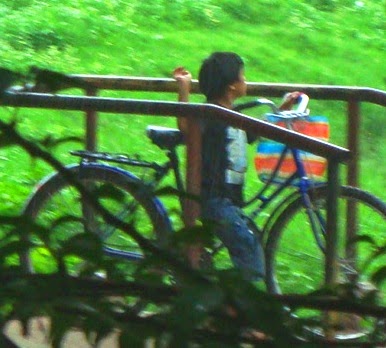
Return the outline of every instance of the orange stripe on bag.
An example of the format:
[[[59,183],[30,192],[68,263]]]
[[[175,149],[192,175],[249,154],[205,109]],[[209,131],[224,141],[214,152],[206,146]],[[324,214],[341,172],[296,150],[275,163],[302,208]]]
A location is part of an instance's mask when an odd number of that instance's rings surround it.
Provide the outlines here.
[[[258,144],[257,151],[255,158],[255,167],[259,177],[263,181],[267,181],[272,175],[277,166],[281,155],[285,148],[284,144],[264,139]],[[295,131],[324,141],[328,141],[330,133],[328,121],[326,117],[322,116],[310,116],[305,119],[291,121],[290,128]],[[300,151],[300,155],[307,175],[311,180],[318,181],[324,180],[327,162],[324,158],[304,151]],[[291,153],[288,153],[282,162],[273,182],[282,182],[290,176],[296,171],[296,166]],[[285,123],[280,119],[272,115],[268,115],[267,120],[276,125],[287,128]]]
[[[292,126],[292,130],[303,134],[312,137],[319,138],[317,139],[328,141],[329,137],[329,124],[324,122],[312,122],[300,120],[298,121],[293,122]],[[286,128],[286,127],[285,123],[281,122],[279,122],[275,124],[277,125]]]

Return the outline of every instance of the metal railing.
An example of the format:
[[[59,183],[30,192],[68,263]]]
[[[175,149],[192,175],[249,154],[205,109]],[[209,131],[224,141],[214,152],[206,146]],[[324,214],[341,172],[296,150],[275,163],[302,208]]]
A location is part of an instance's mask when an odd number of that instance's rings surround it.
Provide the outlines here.
[[[315,99],[328,100],[339,100],[348,102],[348,119],[349,123],[348,150],[341,147],[323,142],[224,108],[212,105],[193,103],[184,103],[100,97],[96,96],[99,89],[108,90],[142,91],[155,92],[177,92],[177,85],[173,79],[133,78],[114,76],[74,75],[92,83],[95,88],[87,91],[87,96],[55,95],[46,94],[9,92],[3,94],[0,105],[7,106],[70,110],[78,110],[86,113],[86,148],[93,150],[96,146],[97,112],[103,112],[121,114],[152,115],[182,117],[187,117],[191,126],[191,131],[186,139],[187,149],[187,190],[192,193],[199,193],[200,171],[200,160],[198,155],[200,151],[200,136],[195,120],[208,117],[224,120],[231,125],[254,133],[327,158],[328,166],[327,228],[329,232],[326,245],[327,250],[326,263],[326,283],[332,283],[336,279],[337,271],[335,266],[337,257],[336,243],[337,239],[337,202],[339,183],[339,164],[348,162],[350,171],[355,173],[349,176],[352,180],[351,185],[356,185],[358,166],[358,141],[359,103],[364,101],[386,106],[386,92],[365,88],[339,87],[308,85],[248,83],[248,95],[255,96],[278,97],[289,91],[300,90]],[[192,209],[187,209],[191,214],[184,219],[187,224],[193,224],[198,214],[197,207]],[[197,80],[192,82],[192,93],[198,92]],[[350,158],[350,152],[355,156]]]
[[[363,87],[336,86],[320,85],[294,84],[264,83],[248,83],[248,90],[247,95],[252,96],[277,97],[282,97],[285,93],[295,91],[301,91],[309,95],[312,99],[321,100],[325,100],[342,101],[347,102],[347,141],[346,146],[350,151],[352,155],[348,165],[348,171],[350,174],[347,179],[347,184],[351,186],[358,186],[360,153],[359,148],[360,102],[367,102],[382,106],[386,106],[386,91]],[[96,89],[157,92],[177,92],[177,85],[173,79],[163,78],[145,78],[114,76],[84,75],[73,75],[80,77],[93,84]],[[91,113],[88,118],[90,122],[86,138],[89,148],[93,148],[96,143],[95,133],[96,123],[92,120],[93,116]],[[192,83],[191,93],[199,93],[198,82],[194,80]]]
[[[355,187],[359,186],[359,165],[360,157],[359,132],[361,120],[360,111],[360,103],[367,102],[386,107],[386,91],[363,87],[334,86],[322,85],[258,83],[248,83],[248,89],[247,94],[250,96],[281,97],[286,93],[294,91],[302,91],[315,100],[329,100],[347,102],[347,135],[346,146],[352,155],[348,161],[347,184]],[[116,76],[74,75],[89,81],[98,89],[162,92],[177,92],[177,86],[174,79],[124,77]],[[194,179],[200,175],[196,157],[197,149],[192,148],[197,141],[193,136],[189,141],[192,145],[188,147],[188,161],[189,169],[187,182],[193,192],[197,191]],[[348,204],[346,231],[347,239],[353,239],[356,234],[356,209],[353,203]],[[96,114],[90,111],[87,116],[88,127],[87,145],[91,150],[96,144],[95,132],[96,128]],[[198,81],[192,81],[191,93],[199,93]],[[337,174],[332,172],[328,174],[330,188],[334,185],[332,178]],[[347,254],[355,255],[354,246],[347,246]],[[329,168],[333,167],[330,159]],[[333,217],[331,221],[337,219]]]

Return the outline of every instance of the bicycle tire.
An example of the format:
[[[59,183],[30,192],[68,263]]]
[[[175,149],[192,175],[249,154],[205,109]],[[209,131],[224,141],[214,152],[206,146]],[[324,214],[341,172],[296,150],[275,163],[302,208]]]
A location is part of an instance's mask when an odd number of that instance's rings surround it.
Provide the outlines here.
[[[120,214],[119,218],[123,219],[127,218],[134,224],[137,231],[160,244],[165,243],[171,230],[171,224],[162,203],[147,190],[145,190],[142,181],[130,173],[121,169],[103,164],[89,163],[90,164],[68,166],[67,169],[84,185],[93,184],[94,193],[100,193],[98,197],[103,206],[113,214]],[[68,219],[68,226],[63,218],[64,224],[54,222],[62,217],[69,216],[82,216],[84,210],[81,206],[80,193],[59,173],[55,173],[42,181],[28,200],[23,210],[23,216],[49,229],[51,243],[57,243],[65,241],[84,227],[80,221],[75,219]],[[97,228],[103,241],[104,249],[107,255],[122,257],[131,261],[141,260],[144,254],[135,241],[127,234],[111,228],[107,223],[102,227],[103,222],[99,218]],[[45,250],[39,256],[39,248],[34,246],[33,250],[24,251],[21,256],[21,262],[23,269],[27,272],[54,272],[52,261]],[[70,268],[75,266],[75,261],[71,260],[73,264]],[[33,231],[29,231],[31,239]],[[129,211],[129,207],[133,208],[133,211]],[[102,231],[107,234],[102,236]]]
[[[268,291],[275,294],[287,294],[292,293],[305,294],[321,288],[324,283],[324,251],[316,244],[304,207],[303,199],[299,194],[282,212],[272,226],[269,232],[265,250],[266,256],[266,279]],[[366,295],[365,286],[370,288],[366,290],[373,290],[370,276],[386,262],[386,254],[376,256],[376,248],[386,244],[386,205],[381,201],[369,193],[353,187],[342,186],[338,198],[338,231],[345,231],[347,218],[347,202],[356,202],[358,234],[370,237],[375,244],[369,243],[370,239],[360,239],[355,243],[357,259],[355,264],[344,256],[345,242],[343,242],[345,235],[341,233],[338,243],[338,258],[339,282],[360,286]],[[314,206],[323,211],[324,218],[326,213],[327,187],[322,187],[310,191],[309,195]],[[363,337],[364,328],[352,331],[346,330],[337,331],[335,339],[351,339]],[[370,333],[379,322],[372,318],[365,322],[361,317],[361,324],[355,324],[366,326],[366,332]],[[385,294],[386,286],[384,283],[378,291]],[[380,304],[385,305],[385,299],[381,300]],[[319,330],[318,328],[318,336],[322,336]],[[380,330],[384,331],[384,326]]]

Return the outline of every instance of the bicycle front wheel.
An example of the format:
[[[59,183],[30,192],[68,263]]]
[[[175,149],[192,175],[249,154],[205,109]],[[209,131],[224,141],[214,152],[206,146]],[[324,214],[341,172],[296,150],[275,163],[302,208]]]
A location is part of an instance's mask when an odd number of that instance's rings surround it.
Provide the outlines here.
[[[302,197],[298,196],[283,211],[274,223],[268,235],[266,250],[267,287],[270,292],[278,294],[306,294],[322,287],[324,283],[325,265],[325,242],[327,206],[327,187],[310,190],[309,195],[312,209],[307,212]],[[339,282],[355,286],[365,293],[374,289],[371,279],[372,274],[386,264],[386,254],[376,253],[386,244],[386,205],[375,197],[368,193],[354,187],[341,187],[338,199],[338,262]],[[386,292],[386,285],[383,281],[382,289],[378,289],[381,294]],[[347,333],[346,337],[354,337],[358,335],[359,329],[351,335]],[[353,235],[360,236],[356,241],[348,241]],[[380,304],[385,305],[386,301],[384,297]],[[335,337],[344,338],[343,334]]]
[[[97,211],[83,199],[77,189],[66,181],[61,174],[56,173],[43,181],[28,201],[24,209],[23,213],[26,218],[31,219],[46,230],[49,235],[36,237],[37,233],[29,230],[29,237],[34,243],[34,247],[25,252],[21,256],[21,262],[24,269],[28,272],[51,273],[57,271],[58,266],[52,254],[74,236],[87,232],[96,233],[102,242],[105,254],[124,258],[133,261],[142,260],[144,252],[130,234],[107,223]],[[94,196],[105,209],[111,214],[122,221],[131,223],[134,229],[148,239],[157,243],[164,243],[171,229],[170,222],[162,205],[144,186],[140,179],[121,169],[99,164],[87,164],[67,167],[70,171]],[[79,274],[85,266],[84,262],[75,257],[66,257],[66,265],[70,274]]]

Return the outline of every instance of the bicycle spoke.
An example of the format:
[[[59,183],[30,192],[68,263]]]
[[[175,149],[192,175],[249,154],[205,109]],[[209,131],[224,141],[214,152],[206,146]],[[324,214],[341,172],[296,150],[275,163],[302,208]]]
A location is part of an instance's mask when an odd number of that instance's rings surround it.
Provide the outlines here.
[[[266,247],[267,263],[267,282],[269,290],[275,293],[308,293],[316,290],[324,285],[325,256],[324,247],[325,243],[326,199],[327,195],[326,190],[320,189],[310,195],[314,209],[304,208],[304,201],[299,198],[291,202],[274,224],[270,232]],[[354,188],[343,188],[338,200],[338,227],[339,235],[337,247],[338,251],[338,283],[347,284],[361,296],[376,289],[371,282],[371,274],[385,264],[385,255],[375,257],[378,248],[386,243],[386,209],[385,205],[372,196]],[[351,339],[365,336],[376,330],[377,319],[351,315],[339,314],[338,321],[341,325],[333,328],[335,339]],[[322,336],[325,334],[323,327],[324,318],[319,311],[301,310],[296,313],[301,318],[312,318],[320,322],[309,327],[309,333]],[[367,237],[356,243],[348,242],[345,233],[350,230],[348,222],[351,218],[352,209],[346,208],[355,202],[356,208],[356,234]],[[381,293],[385,293],[386,289],[385,283],[377,290]],[[385,305],[386,298],[379,298],[379,303]]]
[[[50,231],[42,245],[49,244],[52,251],[59,250],[62,244],[77,234],[92,233],[96,234],[103,243],[105,254],[109,256],[117,256],[132,261],[137,261],[143,259],[143,251],[130,234],[130,231],[123,231],[108,223],[104,219],[91,204],[80,198],[78,190],[69,185],[58,176],[54,176],[51,180],[44,184],[27,205],[25,214],[31,217],[35,222],[44,226]],[[137,196],[135,182],[131,176],[126,176],[109,169],[104,166],[93,165],[82,169],[82,183],[97,197],[100,204],[114,217],[131,225],[134,230],[141,233],[145,237],[156,241],[166,239],[163,235],[169,229],[150,197],[143,193]],[[43,247],[34,249],[24,257],[30,264],[27,268],[37,272],[55,272],[57,265],[53,260],[53,255]],[[69,255],[66,259],[68,270],[72,273],[76,274],[84,268],[83,261],[77,257]]]

